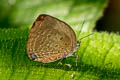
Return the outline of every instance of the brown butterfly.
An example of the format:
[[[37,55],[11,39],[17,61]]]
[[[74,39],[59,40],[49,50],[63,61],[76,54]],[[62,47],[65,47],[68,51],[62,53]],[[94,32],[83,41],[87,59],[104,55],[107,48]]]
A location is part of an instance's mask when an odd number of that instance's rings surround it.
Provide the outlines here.
[[[76,65],[77,67],[77,62],[78,56],[74,54],[74,55],[72,54],[77,51],[77,50],[80,45],[80,41],[77,41],[76,38],[75,32],[73,30],[69,25],[62,21],[56,18],[49,15],[43,14],[41,14],[36,20],[33,24],[31,29],[29,35],[27,43],[27,51],[28,57],[32,60],[40,62],[47,63],[54,62],[60,59],[61,59],[61,60],[70,56],[74,56],[77,58],[76,59]],[[81,38],[80,40],[93,34],[94,33],[90,34],[86,36]],[[81,30],[80,30],[79,35],[81,31]],[[82,25],[83,26],[84,22]],[[80,28],[82,29],[82,27]]]
[[[62,21],[56,18],[45,14],[41,14],[36,20],[33,24],[31,29],[29,35],[27,43],[27,51],[28,57],[32,60],[40,62],[47,63],[53,62],[60,59],[66,58],[73,55],[74,52],[77,51],[77,47],[81,46],[80,45],[80,42],[76,40],[76,36],[74,31],[73,30],[69,25]]]

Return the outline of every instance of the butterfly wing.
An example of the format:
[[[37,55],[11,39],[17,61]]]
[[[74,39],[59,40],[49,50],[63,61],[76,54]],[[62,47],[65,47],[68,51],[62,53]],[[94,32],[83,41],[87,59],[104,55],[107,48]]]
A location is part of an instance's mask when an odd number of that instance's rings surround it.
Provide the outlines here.
[[[41,15],[37,18],[32,27],[29,34],[27,45],[27,53],[30,59],[32,59],[32,54],[34,54],[36,56],[35,61],[37,61],[45,63],[53,62],[60,59],[64,58],[70,55],[72,55],[72,53],[76,48],[76,37],[74,32],[71,27],[62,21],[55,18],[51,16],[43,14],[44,15]]]

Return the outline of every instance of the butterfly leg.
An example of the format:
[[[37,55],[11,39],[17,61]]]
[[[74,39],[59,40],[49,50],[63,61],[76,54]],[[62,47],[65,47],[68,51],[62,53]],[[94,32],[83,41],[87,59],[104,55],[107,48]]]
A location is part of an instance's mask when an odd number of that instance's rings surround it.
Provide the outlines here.
[[[73,55],[76,59],[76,68],[78,65],[78,57],[77,53],[74,53]]]
[[[76,52],[70,56],[73,57],[76,59],[76,68],[78,65],[78,56]],[[64,64],[69,67],[70,66],[72,65],[69,64]],[[64,58],[63,57],[63,59],[64,59]]]
[[[58,66],[59,64],[62,65],[62,61],[66,58],[64,58],[60,59],[60,60],[57,64]]]

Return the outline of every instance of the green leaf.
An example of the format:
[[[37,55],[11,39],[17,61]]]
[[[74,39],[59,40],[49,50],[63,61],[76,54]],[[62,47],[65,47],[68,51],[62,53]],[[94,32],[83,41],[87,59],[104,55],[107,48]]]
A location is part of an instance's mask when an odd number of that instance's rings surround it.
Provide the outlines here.
[[[113,33],[109,34],[105,32],[99,33],[96,32],[95,34],[90,36],[86,38],[81,41],[82,42],[80,47],[77,53],[79,57],[78,62],[78,67],[75,66],[75,58],[71,57],[69,57],[65,59],[62,61],[63,65],[58,65],[56,64],[60,61],[52,62],[54,63],[45,64],[38,62],[30,61],[32,60],[28,59],[26,52],[26,44],[27,38],[29,31],[29,29],[21,29],[17,28],[19,29],[0,29],[0,74],[0,79],[3,80],[34,80],[47,80],[45,79],[54,80],[70,80],[72,79],[77,80],[82,79],[80,80],[85,80],[89,79],[94,80],[115,80],[115,79],[119,80],[120,78],[120,63],[119,65],[120,59],[119,60],[120,54],[120,36],[117,35]],[[80,37],[82,37],[88,34],[89,33],[82,33],[81,32]],[[71,64],[72,66],[73,67],[69,67],[64,64]],[[74,78],[72,78],[72,73],[74,76]]]

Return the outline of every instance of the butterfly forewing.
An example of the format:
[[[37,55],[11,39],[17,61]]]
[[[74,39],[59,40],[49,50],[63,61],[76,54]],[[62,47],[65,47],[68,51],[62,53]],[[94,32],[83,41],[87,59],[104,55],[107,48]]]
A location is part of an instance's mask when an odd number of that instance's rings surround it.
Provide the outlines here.
[[[45,63],[53,62],[60,59],[67,57],[68,55],[72,55],[73,52],[76,48],[76,37],[74,32],[70,26],[63,22],[64,21],[58,20],[58,19],[48,15],[43,14],[39,16],[34,23],[30,31],[27,44],[27,53],[30,59],[32,59],[32,56],[33,54],[37,57],[33,60]]]

